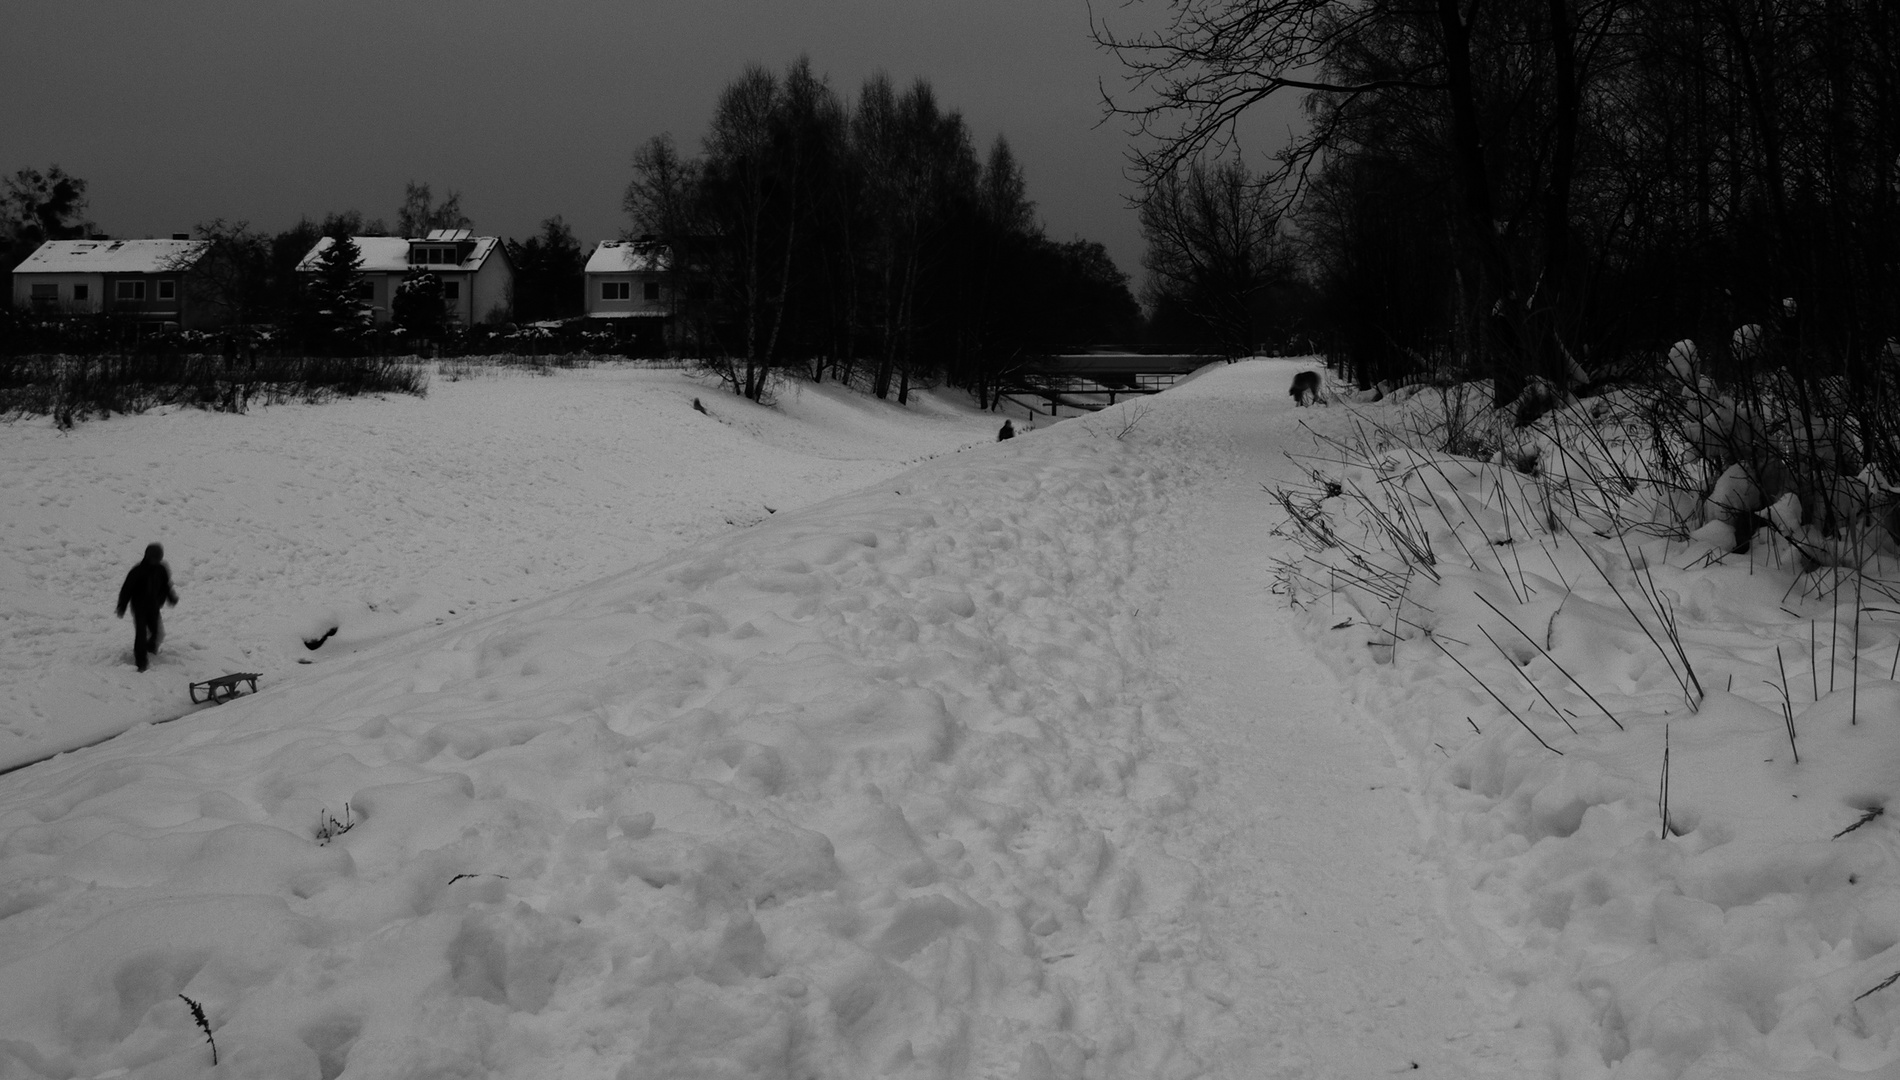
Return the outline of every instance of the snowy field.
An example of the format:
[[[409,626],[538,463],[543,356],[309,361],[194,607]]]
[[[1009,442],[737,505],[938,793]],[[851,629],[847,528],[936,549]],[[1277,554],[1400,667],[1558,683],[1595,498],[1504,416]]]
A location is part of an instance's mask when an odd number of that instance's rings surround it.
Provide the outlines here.
[[[789,383],[779,409],[763,409],[674,371],[600,368],[544,377],[491,366],[459,380],[436,375],[428,395],[256,409],[242,416],[186,410],[90,422],[65,435],[41,418],[0,426],[0,485],[8,503],[0,519],[0,769],[86,743],[135,723],[173,717],[189,706],[185,684],[234,671],[260,671],[273,686],[363,648],[425,628],[450,625],[574,586],[767,518],[772,512],[849,491],[929,457],[993,436],[992,422],[924,396],[909,414],[831,388]],[[182,601],[164,612],[167,641],[148,676],[131,667],[131,622],[111,612],[123,575],[153,541],[163,543]],[[302,645],[334,627],[337,633],[315,652]]]
[[[1900,886],[1893,822],[1869,815],[1900,787],[1900,691],[1888,674],[1899,624],[1879,592],[1824,590],[1785,559],[1717,558],[1707,544],[1551,531],[1521,507],[1541,489],[1509,470],[1395,448],[1368,434],[1398,407],[1293,409],[1291,360],[1216,366],[1161,396],[991,443],[996,420],[929,399],[909,410],[810,387],[763,411],[668,373],[613,370],[436,382],[428,398],[114,419],[61,436],[42,423],[0,428],[7,512],[0,520],[0,714],[13,760],[129,727],[120,737],[0,776],[0,1078],[199,1077],[925,1078],[1802,1077],[1891,1076],[1899,1056]],[[148,539],[165,542],[182,598],[154,671],[138,676],[110,602],[125,570]],[[1345,545],[1296,544],[1284,505],[1264,487],[1310,489]],[[1378,590],[1406,566],[1377,522],[1382,505],[1435,557],[1397,605]],[[262,693],[188,713],[184,683],[228,670],[264,671]],[[1650,608],[1620,606],[1641,581],[1677,615],[1682,651],[1664,653]],[[1788,671],[1800,763],[1789,753],[1776,656]],[[1665,730],[1672,778],[1665,831],[1658,802]],[[1681,667],[1708,688],[1690,711]]]

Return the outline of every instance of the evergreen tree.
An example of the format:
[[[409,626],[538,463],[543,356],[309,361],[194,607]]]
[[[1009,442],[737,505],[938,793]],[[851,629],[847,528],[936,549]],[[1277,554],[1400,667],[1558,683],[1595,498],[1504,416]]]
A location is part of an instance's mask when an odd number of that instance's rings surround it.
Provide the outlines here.
[[[398,285],[391,300],[392,322],[416,339],[434,341],[440,339],[448,321],[448,311],[440,278],[434,273],[421,268],[412,268]]]
[[[541,233],[525,242],[507,241],[507,252],[515,272],[514,314],[518,322],[564,318],[580,314],[584,307],[583,287],[585,256],[571,229],[559,214],[543,221]]]
[[[311,327],[318,335],[336,342],[347,340],[361,331],[369,316],[369,306],[362,297],[361,251],[349,236],[338,236],[318,255],[315,273],[309,285],[308,296]]]

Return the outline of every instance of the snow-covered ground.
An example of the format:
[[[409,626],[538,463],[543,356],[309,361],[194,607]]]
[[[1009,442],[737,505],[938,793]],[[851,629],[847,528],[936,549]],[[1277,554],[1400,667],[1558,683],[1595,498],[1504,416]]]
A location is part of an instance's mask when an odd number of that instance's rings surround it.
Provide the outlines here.
[[[1428,469],[1374,444],[1348,409],[1293,409],[1290,360],[1219,366],[1158,397],[992,443],[994,420],[930,400],[907,411],[812,387],[764,411],[666,373],[612,370],[436,383],[428,398],[117,419],[63,436],[34,423],[0,429],[8,510],[0,520],[0,710],[15,756],[132,725],[122,736],[0,777],[0,1077],[1130,1077],[1827,1077],[1878,1074],[1900,1062],[1900,988],[1866,991],[1900,968],[1900,875],[1886,818],[1830,840],[1900,785],[1900,696],[1886,673],[1896,624],[1867,609],[1812,672],[1819,702],[1795,701],[1802,762],[1791,762],[1765,665],[1829,607],[1790,570],[1685,545],[1552,537],[1499,510],[1517,475],[1446,459]],[[1398,496],[1438,560],[1396,611],[1317,566],[1373,571],[1293,543],[1271,487],[1316,480]],[[166,542],[182,598],[154,672],[137,676],[109,606],[120,576],[149,539]],[[1629,590],[1643,565],[1681,617],[1685,652],[1712,691],[1691,716],[1668,664],[1583,558]],[[229,670],[262,670],[262,692],[157,726],[137,722],[186,711],[184,682]],[[1396,564],[1344,498],[1324,511],[1383,568]],[[1668,836],[1655,806],[1665,724],[1673,756]],[[1481,677],[1539,730],[1542,747],[1478,686]],[[1478,594],[1543,639],[1517,639]],[[1620,718],[1615,729],[1553,662]]]
[[[185,683],[235,671],[263,672],[269,684],[419,628],[451,625],[588,581],[770,517],[772,512],[846,492],[921,460],[992,436],[992,422],[926,395],[907,413],[837,389],[788,382],[778,409],[763,409],[674,371],[599,367],[541,378],[513,368],[476,367],[469,378],[434,377],[427,397],[344,400],[320,407],[278,406],[236,415],[187,410],[90,422],[67,434],[38,419],[0,427],[0,492],[0,769],[188,708]],[[114,621],[112,609],[123,575],[151,541],[163,543],[182,601],[164,612],[167,641],[148,676],[131,668],[131,619]],[[334,627],[338,632],[314,652],[301,644]]]

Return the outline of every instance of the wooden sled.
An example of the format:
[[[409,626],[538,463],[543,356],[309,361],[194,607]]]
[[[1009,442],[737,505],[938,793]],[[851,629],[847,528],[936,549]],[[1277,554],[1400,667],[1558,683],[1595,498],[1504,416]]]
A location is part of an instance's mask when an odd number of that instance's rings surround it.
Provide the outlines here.
[[[249,692],[255,693],[257,689],[256,681],[261,673],[240,673],[229,674],[201,682],[189,683],[189,691],[193,702],[219,704],[241,695],[237,685],[241,682],[249,683]]]

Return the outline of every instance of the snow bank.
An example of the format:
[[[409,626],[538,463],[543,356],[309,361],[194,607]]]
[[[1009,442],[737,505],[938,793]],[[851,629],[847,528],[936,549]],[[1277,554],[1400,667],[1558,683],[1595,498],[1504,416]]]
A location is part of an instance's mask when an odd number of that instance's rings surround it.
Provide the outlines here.
[[[1370,561],[1325,548],[1290,585],[1323,649],[1384,716],[1418,772],[1437,849],[1453,871],[1452,910],[1468,942],[1519,987],[1518,1010],[1548,1032],[1563,1078],[1847,1077],[1900,1069],[1900,838],[1887,810],[1900,795],[1900,686],[1890,675],[1900,636],[1891,601],[1900,569],[1890,554],[1869,556],[1866,581],[1830,568],[1806,574],[1761,531],[1752,553],[1733,554],[1733,535],[1685,538],[1643,525],[1664,494],[1586,484],[1575,454],[1632,454],[1609,415],[1599,449],[1573,431],[1546,435],[1548,470],[1529,477],[1505,467],[1367,441],[1343,425],[1325,430],[1355,452],[1318,468],[1317,476],[1379,497],[1323,501],[1341,538],[1384,534],[1376,519],[1400,523],[1426,558],[1397,559],[1395,544],[1367,540]],[[1404,603],[1392,604],[1373,585],[1409,578]],[[1753,502],[1725,480],[1717,495]]]

